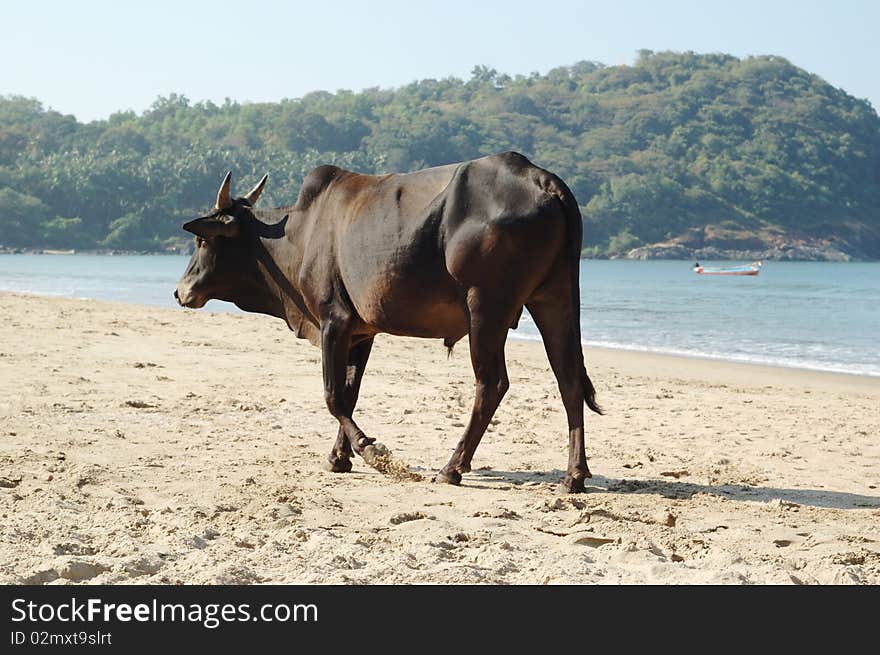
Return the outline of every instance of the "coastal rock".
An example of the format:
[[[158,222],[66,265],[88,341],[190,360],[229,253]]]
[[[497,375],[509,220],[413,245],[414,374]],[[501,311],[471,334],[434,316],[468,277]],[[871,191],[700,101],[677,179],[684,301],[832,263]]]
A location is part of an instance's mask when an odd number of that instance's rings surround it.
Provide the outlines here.
[[[756,250],[733,250],[709,246],[698,248],[692,248],[679,244],[657,244],[631,249],[623,258],[639,260],[661,259],[674,260],[717,260],[750,261],[760,260],[773,261],[811,261],[848,262],[859,258],[833,247],[810,246],[806,245],[792,246],[788,245]]]

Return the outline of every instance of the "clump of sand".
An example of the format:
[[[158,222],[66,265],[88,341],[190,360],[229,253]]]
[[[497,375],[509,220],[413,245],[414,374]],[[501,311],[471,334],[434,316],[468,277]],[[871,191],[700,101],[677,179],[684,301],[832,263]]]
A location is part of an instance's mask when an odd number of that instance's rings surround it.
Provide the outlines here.
[[[394,458],[390,450],[382,443],[376,442],[364,448],[363,457],[364,461],[370,466],[378,471],[395,479],[420,482],[424,480],[423,476],[410,470],[410,467],[405,463]]]

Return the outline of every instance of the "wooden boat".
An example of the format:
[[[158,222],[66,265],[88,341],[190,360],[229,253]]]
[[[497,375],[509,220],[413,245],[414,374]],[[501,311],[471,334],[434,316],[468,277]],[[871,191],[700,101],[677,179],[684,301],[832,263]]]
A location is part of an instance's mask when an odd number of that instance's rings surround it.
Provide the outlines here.
[[[714,268],[708,267],[704,267],[697,263],[693,266],[693,271],[698,274],[705,275],[727,275],[754,276],[759,274],[762,266],[762,261],[757,261],[747,265],[736,266],[732,267],[720,267]]]

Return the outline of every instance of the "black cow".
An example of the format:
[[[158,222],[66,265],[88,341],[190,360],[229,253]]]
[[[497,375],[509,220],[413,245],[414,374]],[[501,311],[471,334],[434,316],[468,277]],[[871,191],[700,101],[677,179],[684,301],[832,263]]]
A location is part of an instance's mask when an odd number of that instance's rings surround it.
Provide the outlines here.
[[[458,484],[470,467],[473,454],[509,385],[504,353],[508,329],[516,326],[525,305],[537,324],[565,406],[569,428],[569,459],[564,484],[570,492],[584,491],[584,479],[591,476],[585,457],[583,403],[599,414],[594,387],[586,372],[581,347],[579,317],[579,261],[583,223],[575,199],[562,180],[515,152],[405,174],[367,175],[323,165],[307,175],[295,205],[266,210],[254,209],[267,177],[243,198],[230,197],[230,173],[225,176],[212,213],[182,226],[196,236],[196,250],[174,293],[181,305],[199,309],[211,298],[232,302],[244,310],[283,318],[298,337],[307,338],[322,349],[325,399],[330,412],[339,422],[338,437],[329,457],[331,471],[350,472],[352,451],[362,454],[374,440],[364,435],[352,418],[364,369],[377,333],[443,339],[447,348],[467,334],[477,389],[470,421],[449,462],[438,472],[437,481]]]

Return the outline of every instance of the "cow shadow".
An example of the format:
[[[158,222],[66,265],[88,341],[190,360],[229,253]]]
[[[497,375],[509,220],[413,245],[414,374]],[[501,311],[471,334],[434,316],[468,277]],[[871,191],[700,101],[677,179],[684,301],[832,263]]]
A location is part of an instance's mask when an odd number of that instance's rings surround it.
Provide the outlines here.
[[[616,479],[595,475],[586,481],[587,493],[649,494],[672,499],[689,499],[698,494],[707,494],[738,501],[766,502],[775,500],[819,508],[844,509],[880,509],[880,496],[872,496],[822,489],[769,487],[735,484],[705,485],[678,480],[656,479]],[[466,476],[464,482],[497,482],[515,485],[540,484],[559,484],[566,473],[558,469],[547,471],[523,471],[519,472],[479,469]]]

